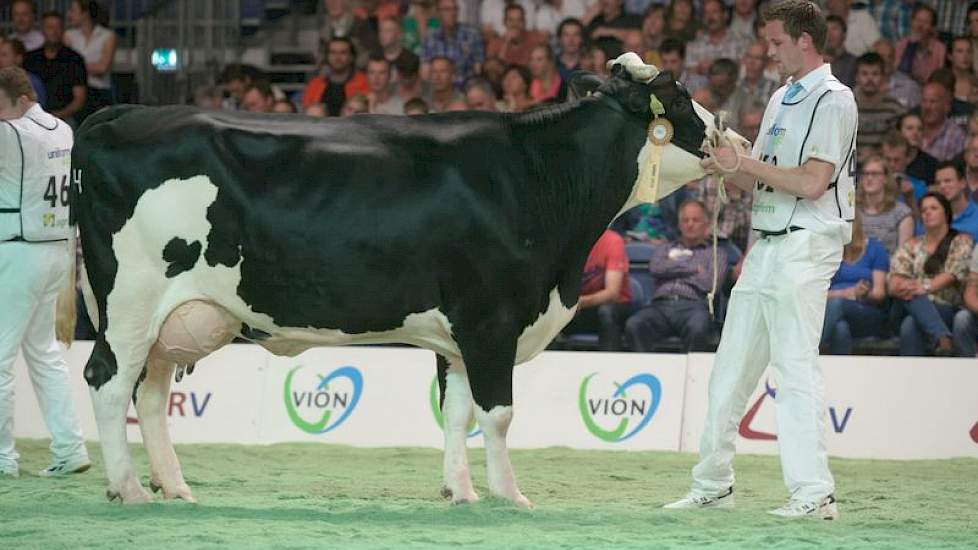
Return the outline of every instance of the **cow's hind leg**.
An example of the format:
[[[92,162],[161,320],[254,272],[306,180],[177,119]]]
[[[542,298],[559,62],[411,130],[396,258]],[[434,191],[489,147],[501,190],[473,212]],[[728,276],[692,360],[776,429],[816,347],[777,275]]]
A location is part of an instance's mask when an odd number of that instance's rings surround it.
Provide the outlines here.
[[[506,439],[509,426],[513,417],[512,378],[516,339],[501,338],[495,339],[481,335],[481,342],[462,348],[474,403],[475,418],[483,432],[487,462],[487,475],[490,492],[494,495],[511,501],[519,507],[531,507],[531,503],[519,490],[508,454]]]
[[[178,498],[191,502],[196,502],[190,490],[184,480],[180,465],[171,441],[168,427],[166,423],[165,409],[170,393],[170,384],[175,364],[155,359],[150,359],[147,363],[145,376],[137,387],[134,398],[144,445],[150,462],[151,474],[150,487],[155,491],[162,489],[165,498],[170,499]]]
[[[106,495],[110,501],[118,499],[127,504],[145,503],[151,501],[151,496],[141,485],[133,469],[127,443],[126,414],[134,386],[143,368],[145,355],[138,361],[127,358],[119,361],[107,343],[103,332],[98,337],[84,374],[88,382],[109,484]]]
[[[443,494],[455,504],[476,502],[479,498],[473,487],[467,456],[466,440],[473,417],[473,408],[468,379],[463,365],[457,362],[449,365],[446,359],[439,356],[439,377],[442,370],[446,370],[445,377],[445,388],[442,399],[443,427],[445,440],[444,453],[444,478],[445,488]]]

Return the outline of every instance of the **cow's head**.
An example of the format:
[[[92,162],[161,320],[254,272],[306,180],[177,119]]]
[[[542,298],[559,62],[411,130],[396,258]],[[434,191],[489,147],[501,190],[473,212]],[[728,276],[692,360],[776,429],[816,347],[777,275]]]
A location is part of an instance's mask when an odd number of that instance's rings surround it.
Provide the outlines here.
[[[672,139],[661,149],[660,176],[657,198],[665,196],[686,184],[705,175],[700,163],[707,140],[715,137],[715,116],[691,99],[685,87],[676,81],[671,72],[661,72],[655,66],[644,63],[638,55],[628,52],[607,63],[611,76],[607,81],[593,75],[576,76],[571,83],[572,92],[579,97],[593,91],[599,92],[615,99],[629,115],[639,118],[644,127],[648,127],[656,118],[668,120],[673,130]],[[644,176],[648,171],[649,153],[652,143],[648,137],[638,160],[640,168],[639,186],[648,186],[650,182]],[[725,129],[725,135],[733,145],[749,150],[749,143],[730,129]],[[651,200],[651,189],[636,189],[636,196],[643,201]]]

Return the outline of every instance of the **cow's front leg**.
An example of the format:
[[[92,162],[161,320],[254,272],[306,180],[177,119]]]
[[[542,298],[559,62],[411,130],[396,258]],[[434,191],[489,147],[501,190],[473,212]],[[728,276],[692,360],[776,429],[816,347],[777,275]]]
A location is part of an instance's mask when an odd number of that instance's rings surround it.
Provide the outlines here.
[[[452,363],[447,372],[442,411],[445,442],[444,451],[444,472],[445,496],[451,499],[453,504],[473,503],[480,500],[473,487],[467,456],[466,439],[473,417],[472,399],[464,366],[460,363]],[[443,368],[440,362],[444,359],[439,358],[439,368]]]
[[[162,489],[165,499],[181,499],[191,502],[195,500],[183,477],[180,465],[172,444],[165,416],[165,409],[170,393],[170,383],[174,369],[173,363],[151,359],[147,363],[146,376],[138,386],[135,395],[135,403],[144,445],[150,462],[151,476],[150,487],[155,491]]]
[[[118,499],[127,504],[137,504],[151,501],[151,495],[144,490],[133,470],[127,443],[126,414],[135,383],[142,368],[143,362],[125,364],[121,361],[114,373],[115,361],[109,357],[112,352],[100,337],[86,367],[86,378],[90,385],[91,397],[102,449],[104,462],[109,483],[106,495],[110,501]]]
[[[483,432],[487,461],[487,473],[489,489],[492,494],[511,501],[519,507],[532,507],[532,503],[522,494],[517,485],[514,472],[509,458],[506,437],[513,415],[513,409],[511,405],[496,405],[487,412],[477,405],[475,408],[477,420]]]

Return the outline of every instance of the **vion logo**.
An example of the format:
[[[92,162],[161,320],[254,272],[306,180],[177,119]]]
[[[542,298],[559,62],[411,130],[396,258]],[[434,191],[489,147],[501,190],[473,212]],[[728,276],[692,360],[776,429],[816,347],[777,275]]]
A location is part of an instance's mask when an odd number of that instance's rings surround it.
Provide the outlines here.
[[[603,441],[614,443],[625,441],[637,434],[650,422],[661,401],[662,392],[660,380],[651,374],[644,373],[636,375],[621,384],[614,382],[607,384],[591,383],[597,373],[593,373],[582,380],[579,391],[579,408],[582,420],[589,432]]]
[[[777,440],[776,434],[762,431],[752,428],[754,419],[766,398],[776,399],[776,389],[771,386],[766,379],[765,384],[765,391],[750,408],[741,420],[739,427],[739,434],[746,439],[761,440]],[[840,412],[834,407],[829,407],[828,411],[834,432],[840,434],[844,432],[850,419],[853,410],[852,407],[847,407],[844,411]]]
[[[439,405],[439,394],[437,380],[437,374],[432,380],[429,391],[429,400],[432,412],[435,420],[440,429],[444,430],[444,420],[442,411]],[[468,427],[468,431],[467,438],[472,438],[482,433],[478,427],[474,417]]]
[[[361,372],[353,366],[343,366],[324,376],[314,373],[310,369],[302,372],[304,367],[300,365],[291,369],[286,377],[283,396],[287,413],[294,425],[303,431],[312,434],[324,434],[337,428],[351,415],[361,398],[363,387],[363,380]]]

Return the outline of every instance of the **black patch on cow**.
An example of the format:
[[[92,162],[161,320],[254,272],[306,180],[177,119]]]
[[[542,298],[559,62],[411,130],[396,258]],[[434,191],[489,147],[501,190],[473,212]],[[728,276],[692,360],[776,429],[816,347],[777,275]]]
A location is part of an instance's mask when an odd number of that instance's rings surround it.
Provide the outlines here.
[[[187,240],[177,237],[175,237],[167,243],[163,250],[162,256],[164,261],[168,263],[165,277],[172,278],[184,272],[191,270],[199,259],[202,247],[201,243],[198,240],[188,244]]]
[[[262,330],[251,327],[247,324],[243,323],[240,333],[241,336],[246,339],[255,342],[259,342],[269,338],[270,334]]]
[[[144,381],[147,375],[147,368],[148,367],[144,366],[139,377],[136,382],[133,389],[132,394],[132,401],[133,405],[137,405],[137,393],[139,388]]]
[[[100,322],[99,332],[96,336],[92,354],[86,364],[84,372],[84,376],[89,386],[97,390],[104,384],[110,380],[117,372],[117,367],[116,358],[105,338],[105,333]],[[101,319],[106,319],[103,313]]]

